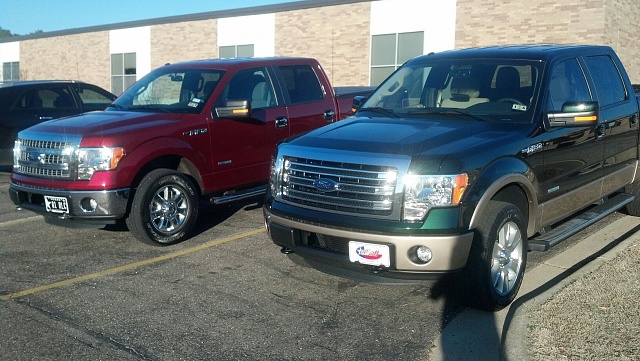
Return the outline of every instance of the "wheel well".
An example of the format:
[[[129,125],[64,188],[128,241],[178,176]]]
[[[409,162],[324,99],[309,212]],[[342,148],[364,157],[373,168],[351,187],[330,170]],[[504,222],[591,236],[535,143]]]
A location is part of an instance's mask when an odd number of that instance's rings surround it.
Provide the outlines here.
[[[525,220],[529,221],[529,202],[525,192],[519,185],[515,184],[510,184],[500,189],[491,199],[509,203],[519,208],[523,215]]]
[[[162,168],[171,169],[179,172],[190,178],[192,182],[197,185],[197,189],[201,195],[203,191],[203,183],[197,168],[187,159],[177,155],[169,155],[157,158],[156,158],[147,163],[139,170],[134,179],[133,186],[135,189],[147,174],[153,170]]]

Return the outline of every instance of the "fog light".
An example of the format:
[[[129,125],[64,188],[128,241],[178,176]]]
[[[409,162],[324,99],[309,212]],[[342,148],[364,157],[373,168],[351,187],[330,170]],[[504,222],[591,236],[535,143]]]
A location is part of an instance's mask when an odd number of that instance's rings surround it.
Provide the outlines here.
[[[424,263],[427,263],[431,261],[432,257],[432,252],[428,247],[424,246],[420,246],[416,249],[416,253],[417,259]]]
[[[97,209],[98,204],[96,200],[92,198],[83,198],[80,203],[81,209],[85,212],[93,212]]]

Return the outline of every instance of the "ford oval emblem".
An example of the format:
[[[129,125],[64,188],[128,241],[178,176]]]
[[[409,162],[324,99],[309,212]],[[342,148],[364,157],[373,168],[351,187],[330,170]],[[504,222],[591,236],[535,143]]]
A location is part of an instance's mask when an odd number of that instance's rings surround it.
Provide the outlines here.
[[[318,178],[320,179],[316,179],[313,183],[313,186],[320,191],[324,192],[328,192],[338,190],[338,183],[330,179],[324,178]]]

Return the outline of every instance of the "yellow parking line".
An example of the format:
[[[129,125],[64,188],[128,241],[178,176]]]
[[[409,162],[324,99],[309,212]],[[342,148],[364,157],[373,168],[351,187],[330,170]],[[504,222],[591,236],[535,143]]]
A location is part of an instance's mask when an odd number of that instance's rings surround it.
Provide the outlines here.
[[[9,300],[48,290],[62,287],[88,280],[113,274],[139,267],[178,257],[189,254],[226,243],[243,238],[258,234],[265,231],[261,228],[243,233],[223,239],[191,248],[157,257],[144,260],[94,273],[81,276],[46,285],[41,286],[21,291],[0,296],[0,300]]]

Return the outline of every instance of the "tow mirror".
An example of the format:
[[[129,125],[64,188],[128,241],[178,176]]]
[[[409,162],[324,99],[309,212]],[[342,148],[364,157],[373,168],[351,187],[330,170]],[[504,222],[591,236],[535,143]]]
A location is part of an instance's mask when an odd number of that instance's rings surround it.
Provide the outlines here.
[[[219,118],[247,118],[251,116],[251,105],[249,100],[230,100],[226,102],[225,106],[215,108],[216,116]]]
[[[565,102],[562,107],[561,111],[547,114],[550,127],[575,127],[594,126],[598,124],[599,114],[599,106],[598,102],[592,101],[587,101],[583,102]]]

